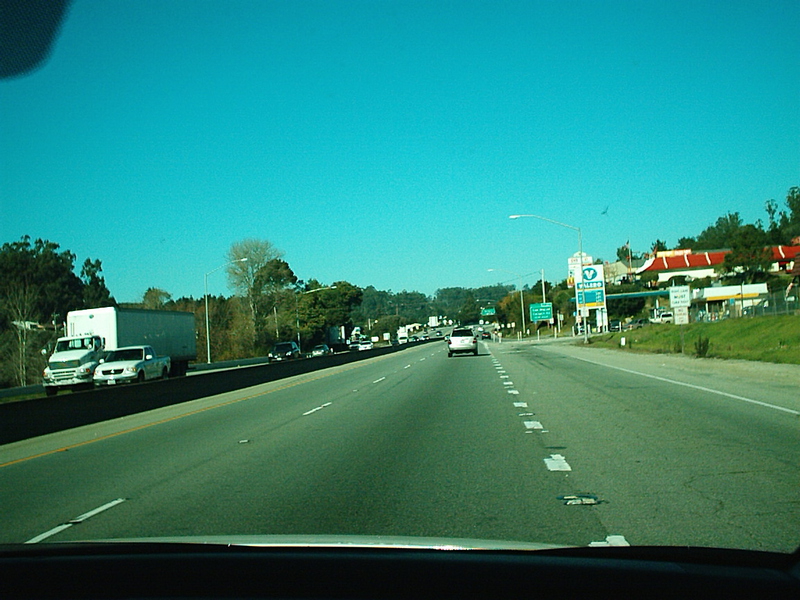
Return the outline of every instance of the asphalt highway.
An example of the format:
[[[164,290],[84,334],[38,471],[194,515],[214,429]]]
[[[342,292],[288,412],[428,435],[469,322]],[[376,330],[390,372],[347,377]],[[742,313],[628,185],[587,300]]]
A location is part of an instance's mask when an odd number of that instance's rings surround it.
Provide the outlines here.
[[[797,370],[722,369],[710,361],[678,360],[599,351],[562,343],[480,343],[480,356],[460,355],[448,359],[444,342],[434,342],[380,357],[125,418],[0,447],[0,543],[42,543],[92,539],[283,534],[293,536],[364,535],[507,540],[583,546],[592,544],[695,545],[790,551],[800,545],[798,487],[800,481]]]

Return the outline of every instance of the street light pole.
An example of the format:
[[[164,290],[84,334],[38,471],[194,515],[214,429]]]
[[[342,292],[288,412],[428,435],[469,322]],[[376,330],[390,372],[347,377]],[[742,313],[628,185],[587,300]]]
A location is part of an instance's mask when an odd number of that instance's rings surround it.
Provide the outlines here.
[[[231,264],[238,262],[245,262],[249,259],[245,257],[237,260],[230,261],[206,273],[204,277],[205,305],[205,321],[207,349],[207,363],[211,365],[210,334],[209,316],[208,297],[208,275],[209,275]]]
[[[577,231],[578,232],[579,252],[579,278],[582,283],[583,273],[583,261],[582,238],[582,233],[580,228],[557,221],[549,218],[531,214],[518,214],[509,216],[510,219],[527,218],[535,218]],[[578,288],[578,281],[576,278],[575,285],[576,314],[580,315],[583,322],[583,316],[581,313],[581,308],[579,303]],[[588,343],[588,332],[587,323],[583,323],[584,339],[584,343]]]
[[[335,285],[332,286],[324,287],[306,291],[295,295],[296,307],[296,318],[297,340],[298,348],[302,353],[300,337],[299,320],[299,303],[298,298],[302,295],[314,293],[327,290],[336,289]]]
[[[516,276],[520,281],[520,290],[519,288],[520,296],[521,309],[522,329],[522,334],[524,338],[525,332],[525,327],[524,304],[524,299],[522,285],[522,276],[516,273],[507,270],[501,269],[488,269],[489,272],[494,271],[500,271],[508,273]]]

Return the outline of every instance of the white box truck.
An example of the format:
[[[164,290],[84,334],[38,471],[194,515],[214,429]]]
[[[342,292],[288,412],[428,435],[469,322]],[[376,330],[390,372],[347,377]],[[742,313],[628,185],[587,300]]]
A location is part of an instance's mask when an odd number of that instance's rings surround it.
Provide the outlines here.
[[[171,364],[170,376],[185,376],[190,361],[196,360],[196,338],[194,313],[184,312],[103,307],[99,308],[72,311],[67,314],[67,335],[57,340],[55,350],[49,359],[43,374],[43,382],[47,395],[55,395],[59,389],[77,389],[91,387],[94,371],[105,352],[126,346],[150,345],[159,356],[169,356]]]

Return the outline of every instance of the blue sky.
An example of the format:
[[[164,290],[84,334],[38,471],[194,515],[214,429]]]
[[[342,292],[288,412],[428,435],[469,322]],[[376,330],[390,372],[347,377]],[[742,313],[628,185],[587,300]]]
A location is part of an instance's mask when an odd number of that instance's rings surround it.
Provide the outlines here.
[[[575,231],[534,219],[508,220],[509,214],[532,213],[582,228],[585,252],[609,260],[628,239],[635,251],[645,251],[658,238],[674,247],[679,237],[695,235],[729,211],[739,211],[747,223],[766,218],[765,200],[783,201],[789,188],[800,184],[800,6],[796,0],[767,2],[369,1],[265,1],[76,0],[47,63],[32,74],[0,82],[0,243],[26,236],[49,239],[76,253],[78,268],[85,258],[101,259],[107,284],[118,301],[138,301],[149,286],[163,288],[174,296],[202,297],[204,274],[223,264],[230,245],[245,238],[267,239],[279,248],[299,278],[433,294],[437,288],[514,282],[515,276],[486,269],[505,269],[532,286],[542,268],[549,282],[566,278],[568,256],[578,249]],[[230,295],[223,270],[208,277],[211,293]]]

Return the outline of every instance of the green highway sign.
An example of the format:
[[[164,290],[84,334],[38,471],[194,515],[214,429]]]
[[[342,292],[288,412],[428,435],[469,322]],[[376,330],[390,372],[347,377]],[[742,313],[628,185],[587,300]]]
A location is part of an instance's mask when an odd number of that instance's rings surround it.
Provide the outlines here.
[[[496,311],[494,307],[489,307],[491,308],[483,308],[481,311],[481,316],[491,316],[496,314]]]
[[[552,303],[537,303],[529,305],[530,318],[531,322],[538,321],[548,320],[552,319]]]

